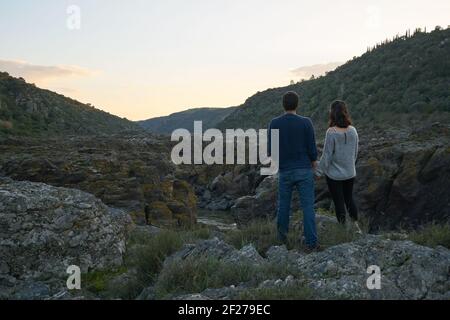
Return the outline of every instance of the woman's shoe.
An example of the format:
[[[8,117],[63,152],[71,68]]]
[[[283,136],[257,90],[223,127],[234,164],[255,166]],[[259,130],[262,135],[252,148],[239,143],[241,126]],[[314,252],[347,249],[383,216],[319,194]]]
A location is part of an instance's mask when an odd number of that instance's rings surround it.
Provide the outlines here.
[[[358,221],[355,221],[354,224],[356,229],[356,233],[359,235],[362,235],[363,233],[359,225]]]

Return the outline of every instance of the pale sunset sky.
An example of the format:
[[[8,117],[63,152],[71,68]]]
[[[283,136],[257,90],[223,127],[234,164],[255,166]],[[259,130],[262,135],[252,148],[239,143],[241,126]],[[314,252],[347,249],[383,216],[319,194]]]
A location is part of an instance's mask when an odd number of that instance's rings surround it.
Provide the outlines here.
[[[194,107],[222,107],[239,105],[256,92],[268,88],[288,85],[290,81],[309,77],[313,73],[319,74],[365,52],[367,47],[387,38],[417,27],[432,29],[437,25],[447,27],[450,23],[450,0],[419,1],[413,0],[344,0],[340,1],[310,0],[99,0],[0,0],[0,71],[6,71],[15,76],[22,76],[29,82],[71,97],[122,117],[138,120],[164,115]],[[74,11],[66,12],[73,5],[80,9],[79,29]]]

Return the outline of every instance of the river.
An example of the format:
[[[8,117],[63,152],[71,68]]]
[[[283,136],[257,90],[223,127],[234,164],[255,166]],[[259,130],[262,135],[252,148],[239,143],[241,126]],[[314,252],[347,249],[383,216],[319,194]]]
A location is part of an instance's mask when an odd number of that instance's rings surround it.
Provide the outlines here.
[[[226,231],[227,230],[233,230],[237,229],[237,225],[232,217],[230,212],[218,211],[214,211],[203,209],[199,209],[198,214],[197,221],[203,224],[216,227],[220,230]]]

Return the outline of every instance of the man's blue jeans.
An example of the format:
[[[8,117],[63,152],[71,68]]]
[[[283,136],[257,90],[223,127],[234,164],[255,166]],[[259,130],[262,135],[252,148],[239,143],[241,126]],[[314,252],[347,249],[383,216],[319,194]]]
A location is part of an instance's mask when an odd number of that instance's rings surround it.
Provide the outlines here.
[[[279,171],[279,186],[277,219],[278,233],[279,240],[285,242],[288,234],[291,209],[292,193],[295,187],[299,193],[300,197],[300,206],[303,210],[304,222],[304,232],[306,245],[309,247],[315,247],[317,244],[317,237],[314,206],[315,197],[314,184],[314,175],[312,169],[295,169],[291,170]]]

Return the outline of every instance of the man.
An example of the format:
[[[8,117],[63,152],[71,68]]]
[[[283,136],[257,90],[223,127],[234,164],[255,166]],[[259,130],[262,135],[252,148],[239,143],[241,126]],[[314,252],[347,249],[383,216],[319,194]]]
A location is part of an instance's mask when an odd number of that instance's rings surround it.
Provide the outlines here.
[[[270,154],[271,143],[270,138],[270,129],[279,129],[279,187],[277,220],[278,236],[279,242],[286,243],[289,229],[289,222],[290,218],[292,193],[294,188],[300,193],[300,205],[303,211],[304,219],[304,228],[305,242],[307,251],[313,251],[318,249],[318,242],[316,228],[314,205],[315,196],[314,193],[314,171],[317,166],[317,150],[313,125],[310,119],[299,115],[298,116],[296,111],[298,107],[299,97],[295,92],[287,92],[283,97],[283,105],[285,110],[285,114],[272,120],[269,126],[269,144],[268,149]]]

